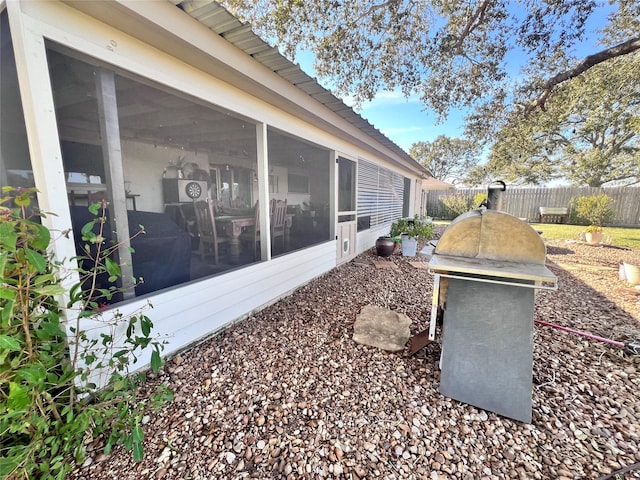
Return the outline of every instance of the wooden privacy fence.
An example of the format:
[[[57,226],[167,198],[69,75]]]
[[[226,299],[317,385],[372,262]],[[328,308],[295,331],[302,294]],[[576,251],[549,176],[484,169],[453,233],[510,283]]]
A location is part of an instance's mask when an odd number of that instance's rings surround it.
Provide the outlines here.
[[[640,226],[640,187],[614,187],[610,188],[570,187],[539,188],[521,187],[512,188],[508,187],[503,194],[503,210],[508,213],[531,222],[538,222],[539,207],[570,207],[571,198],[605,193],[615,201],[614,208],[616,213],[613,225],[620,226]],[[426,214],[434,218],[447,218],[447,212],[445,206],[440,200],[441,196],[463,195],[471,205],[477,193],[487,193],[487,188],[474,188],[470,189],[428,191],[426,206]]]

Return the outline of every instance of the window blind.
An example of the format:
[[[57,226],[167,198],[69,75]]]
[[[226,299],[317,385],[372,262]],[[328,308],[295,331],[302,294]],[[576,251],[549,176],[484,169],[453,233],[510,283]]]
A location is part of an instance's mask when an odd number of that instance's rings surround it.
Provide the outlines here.
[[[404,191],[404,177],[372,162],[360,159],[358,163],[358,218],[370,217],[370,227],[387,223],[391,223],[402,216]]]

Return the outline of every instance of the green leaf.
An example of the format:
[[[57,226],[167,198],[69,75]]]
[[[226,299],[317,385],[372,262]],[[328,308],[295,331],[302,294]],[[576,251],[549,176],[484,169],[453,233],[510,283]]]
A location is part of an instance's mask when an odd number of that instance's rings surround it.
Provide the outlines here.
[[[88,211],[94,215],[98,215],[99,212],[101,207],[101,203],[93,203],[88,207]]]
[[[48,340],[53,338],[62,337],[62,338],[66,337],[66,333],[61,329],[59,323],[55,320],[41,322],[39,330],[36,333],[39,339],[44,340]]]
[[[4,287],[0,287],[0,299],[13,300],[15,299],[15,293],[12,289]]]
[[[44,226],[38,223],[34,223],[35,228],[37,232],[31,240],[31,244],[33,247],[44,251],[49,245],[51,238],[50,231]]]
[[[0,335],[0,348],[8,350],[16,351],[20,351],[21,347],[19,342],[13,338],[6,335]]]
[[[154,373],[158,372],[162,365],[162,360],[160,355],[158,351],[156,349],[152,352],[150,364],[151,369]]]
[[[105,258],[105,266],[107,270],[107,271],[111,277],[119,277],[121,273],[120,268],[117,263],[113,261],[109,258]]]
[[[93,220],[82,226],[81,231],[82,237],[89,237],[91,238],[95,236],[95,234],[93,231],[96,222],[97,221]]]
[[[81,283],[75,283],[71,288],[69,292],[69,295],[72,303],[73,302],[81,299],[83,293],[81,287]]]
[[[136,424],[132,432],[133,440],[134,443],[139,443],[143,442],[144,438],[144,433],[140,425]]]
[[[0,350],[0,366],[4,365],[6,360],[6,359],[10,353],[10,350]],[[2,369],[4,368],[0,368],[0,371],[4,370]],[[2,430],[0,427],[0,431]]]
[[[3,457],[1,462],[0,460],[0,478],[8,478],[10,473],[16,473],[14,470],[26,459],[28,454],[30,450],[27,446],[16,446],[9,449],[10,454],[5,455],[3,451]]]
[[[144,458],[144,451],[143,444],[141,443],[134,442],[133,445],[133,456],[135,461],[137,462],[141,462]]]
[[[141,328],[143,335],[148,336],[150,335],[151,329],[153,327],[153,323],[146,317],[142,317],[140,321],[141,324]]]
[[[38,364],[32,364],[22,368],[16,372],[16,376],[21,379],[28,383],[35,384],[39,384],[45,380],[46,376],[46,370],[42,365]]]
[[[15,251],[16,247],[17,239],[17,234],[15,231],[14,224],[11,222],[2,222],[0,225],[0,244],[5,248],[10,251]]]
[[[4,277],[4,273],[8,259],[8,252],[4,251],[0,253],[0,277]]]
[[[7,399],[7,405],[10,410],[25,410],[29,408],[30,402],[30,398],[27,391],[18,384],[14,382],[10,382],[9,387],[9,395]]]
[[[29,192],[25,191],[15,196],[14,199],[16,206],[21,207],[25,207],[30,205],[31,201],[31,196]]]
[[[41,288],[34,289],[34,291],[41,295],[46,296],[52,296],[64,294],[65,290],[61,285],[55,284],[53,285],[47,285]]]
[[[45,274],[36,276],[33,280],[33,285],[37,285],[35,286],[41,285],[47,283],[54,283],[56,280],[54,275],[50,273]]]
[[[0,313],[0,321],[2,325],[8,325],[11,318],[12,318],[15,304],[14,300],[8,300],[4,305]]]
[[[113,292],[111,290],[107,289],[98,289],[98,290],[103,297],[107,300],[111,300],[113,296]]]
[[[47,263],[45,258],[40,253],[30,249],[25,249],[25,254],[29,263],[35,268],[38,272],[43,273],[46,271],[46,267]]]

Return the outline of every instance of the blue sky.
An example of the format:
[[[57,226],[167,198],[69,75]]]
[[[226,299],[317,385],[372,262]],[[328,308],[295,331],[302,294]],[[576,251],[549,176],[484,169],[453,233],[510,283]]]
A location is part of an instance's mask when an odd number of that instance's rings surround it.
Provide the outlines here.
[[[378,129],[407,152],[413,143],[420,141],[432,141],[439,135],[446,135],[450,137],[462,137],[464,128],[464,113],[460,111],[451,111],[444,122],[437,124],[435,115],[425,111],[417,96],[406,99],[401,92],[380,92],[373,101],[366,104],[358,112]]]
[[[378,93],[373,101],[365,103],[357,112],[407,152],[413,143],[420,141],[432,141],[439,135],[446,135],[450,137],[459,137],[463,136],[465,112],[461,111],[450,111],[448,117],[444,122],[437,124],[435,114],[423,110],[418,95],[406,99],[399,90],[394,92],[384,91]],[[595,51],[596,36],[595,31],[603,26],[606,22],[607,14],[613,10],[612,6],[604,5],[599,10],[597,14],[592,15],[592,20],[587,26],[587,32],[591,32],[590,39],[574,51],[577,56],[587,55]],[[307,74],[316,77],[315,71],[312,66],[314,57],[308,52],[299,52],[295,60]],[[516,73],[519,69],[519,65],[513,65],[509,70]],[[348,99],[344,99],[345,103],[351,105]],[[511,55],[513,59],[519,55]],[[324,86],[330,89],[330,84]]]
[[[356,111],[384,134],[407,152],[412,144],[419,141],[431,141],[439,135],[446,135],[452,137],[462,137],[464,128],[463,111],[450,112],[447,120],[440,124],[436,124],[436,116],[423,111],[423,107],[417,95],[407,98],[399,91],[384,91],[378,93],[372,101],[365,103]],[[305,72],[314,77],[313,58],[310,52],[299,52],[296,61]],[[351,101],[347,98],[342,100],[348,105],[352,105]],[[330,89],[331,87],[321,82],[325,87]]]

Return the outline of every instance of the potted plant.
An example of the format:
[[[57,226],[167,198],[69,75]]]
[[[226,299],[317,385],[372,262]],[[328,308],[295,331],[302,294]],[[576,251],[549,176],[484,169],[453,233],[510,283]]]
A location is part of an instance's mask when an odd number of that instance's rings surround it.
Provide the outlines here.
[[[413,218],[402,218],[392,224],[390,233],[391,237],[401,236],[402,240],[402,252],[403,256],[415,256],[416,254],[418,239],[427,240],[433,237],[433,226],[429,217],[420,217],[416,214]]]
[[[585,241],[590,244],[597,244],[601,242],[603,237],[603,227],[598,225],[588,225],[584,233],[585,237]]]
[[[170,161],[163,173],[163,178],[174,179],[180,179],[184,178],[183,168],[185,165],[186,156],[180,156],[174,161]]]
[[[391,230],[389,235],[385,235],[378,237],[375,243],[376,252],[378,256],[387,257],[391,255],[395,252],[397,246],[400,241],[400,237],[401,231],[400,232],[401,225],[404,225],[403,220],[400,220],[392,224]]]
[[[388,236],[381,236],[375,241],[375,246],[377,255],[383,257],[387,257],[393,254],[395,248],[395,244],[394,239]]]
[[[595,195],[578,197],[574,202],[574,207],[577,218],[583,222],[589,223],[585,231],[585,241],[590,244],[596,244],[601,242],[603,235],[603,225],[612,222],[615,217],[615,212],[613,208],[614,200],[606,194]]]

